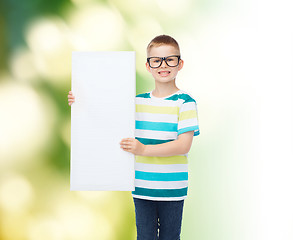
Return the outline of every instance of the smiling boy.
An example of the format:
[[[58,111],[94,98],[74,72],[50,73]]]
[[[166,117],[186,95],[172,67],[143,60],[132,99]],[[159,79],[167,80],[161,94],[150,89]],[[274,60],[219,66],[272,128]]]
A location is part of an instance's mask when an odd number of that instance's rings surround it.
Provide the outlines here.
[[[154,38],[149,44],[147,48],[147,57],[146,68],[152,75],[155,81],[155,89],[152,91],[136,95],[136,121],[135,138],[123,138],[120,143],[122,150],[135,154],[135,189],[132,193],[135,206],[137,233],[137,240],[151,240],[155,239],[166,240],[176,240],[180,239],[182,216],[184,199],[187,197],[188,179],[188,173],[187,156],[192,144],[193,136],[199,135],[196,101],[186,92],[181,90],[177,87],[175,82],[178,71],[182,69],[184,62],[181,58],[179,46],[176,40],[169,36],[165,35],[161,35]]]
[[[180,239],[182,217],[184,200],[187,196],[188,182],[188,162],[187,157],[192,144],[193,136],[199,135],[199,132],[196,102],[190,94],[178,88],[175,82],[177,74],[183,67],[184,62],[181,58],[179,46],[175,39],[167,35],[161,35],[154,38],[147,46],[147,57],[146,68],[152,75],[155,81],[155,89],[149,92],[138,94],[135,99],[136,103],[136,107],[135,138],[125,138],[121,140],[120,145],[122,149],[135,155],[135,189],[132,193],[135,207],[137,234],[137,240],[176,240]],[[74,97],[70,91],[68,96],[69,106],[74,102]]]

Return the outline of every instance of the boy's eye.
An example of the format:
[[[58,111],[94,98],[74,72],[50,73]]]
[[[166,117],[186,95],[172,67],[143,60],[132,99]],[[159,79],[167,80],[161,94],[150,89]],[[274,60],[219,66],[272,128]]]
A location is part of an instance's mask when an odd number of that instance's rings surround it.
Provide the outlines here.
[[[174,59],[172,58],[168,58],[167,61],[170,62],[174,61]]]
[[[160,62],[160,60],[158,59],[156,60],[152,60],[156,63]]]

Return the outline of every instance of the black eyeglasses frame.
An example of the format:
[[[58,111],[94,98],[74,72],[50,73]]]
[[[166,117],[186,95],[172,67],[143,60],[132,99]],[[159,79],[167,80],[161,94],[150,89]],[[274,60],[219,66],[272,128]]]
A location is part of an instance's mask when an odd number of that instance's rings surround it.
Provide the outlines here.
[[[167,66],[172,67],[177,67],[179,64],[181,57],[180,55],[169,55],[171,56],[161,57],[151,57],[147,58],[147,61],[150,67],[153,68],[159,68],[162,64],[164,60],[165,62],[167,65]],[[172,66],[168,65],[168,64],[166,60],[168,57],[176,57],[178,58],[178,62],[176,66]],[[161,60],[161,61],[160,65],[156,67],[152,67],[150,63],[150,59],[153,58],[160,58]]]

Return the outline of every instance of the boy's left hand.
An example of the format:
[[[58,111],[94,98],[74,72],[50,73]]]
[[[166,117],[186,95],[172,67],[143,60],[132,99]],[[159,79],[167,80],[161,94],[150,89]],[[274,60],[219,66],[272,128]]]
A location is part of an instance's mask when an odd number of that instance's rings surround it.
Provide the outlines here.
[[[133,138],[123,138],[120,143],[120,147],[125,151],[132,153],[135,155],[142,155],[144,151],[145,145],[138,141],[137,139]]]

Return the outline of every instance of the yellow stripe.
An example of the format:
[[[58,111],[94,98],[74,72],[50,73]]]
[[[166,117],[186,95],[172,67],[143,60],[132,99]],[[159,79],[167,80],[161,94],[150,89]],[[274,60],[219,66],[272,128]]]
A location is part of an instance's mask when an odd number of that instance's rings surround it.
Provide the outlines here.
[[[140,156],[136,155],[135,157],[135,161],[138,163],[156,164],[187,164],[187,157],[182,155],[179,155],[167,157],[158,157]]]
[[[197,114],[195,110],[190,110],[182,112],[181,112],[179,116],[179,121],[183,120],[188,119],[196,118],[197,116]]]
[[[153,106],[140,104],[136,104],[136,112],[156,113],[163,114],[173,114],[178,115],[179,113],[179,107],[177,106],[172,107],[172,106],[167,107],[157,106]]]

